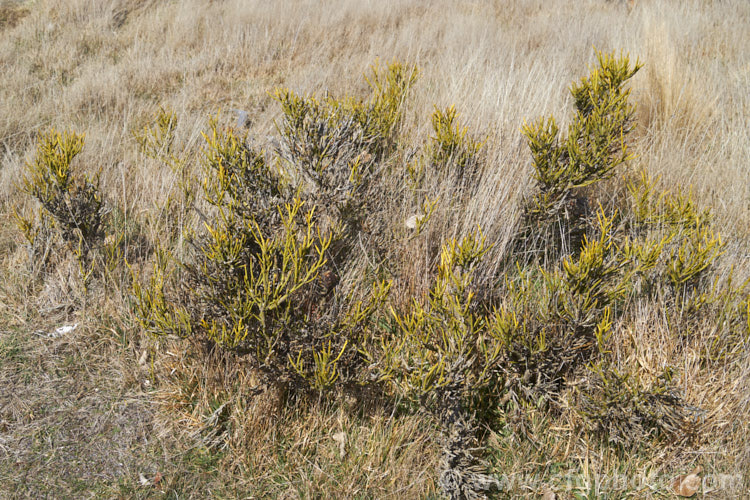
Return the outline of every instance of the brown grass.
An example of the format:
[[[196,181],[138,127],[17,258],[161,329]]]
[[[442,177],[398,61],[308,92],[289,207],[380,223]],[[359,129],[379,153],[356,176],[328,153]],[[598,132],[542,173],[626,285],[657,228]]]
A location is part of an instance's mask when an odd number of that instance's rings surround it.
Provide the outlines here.
[[[700,205],[715,208],[716,224],[729,244],[720,273],[734,266],[738,280],[750,276],[750,173],[750,4],[744,1],[638,1],[631,9],[626,2],[594,0],[484,2],[336,0],[332,2],[264,1],[41,0],[0,3],[0,308],[0,497],[146,497],[173,494],[181,497],[378,498],[435,496],[436,431],[428,419],[385,406],[371,408],[341,400],[288,406],[251,397],[241,367],[224,361],[217,370],[190,360],[183,344],[157,345],[141,333],[127,310],[127,283],[115,283],[79,301],[62,264],[44,283],[30,281],[20,234],[10,213],[31,203],[16,188],[38,133],[52,127],[86,132],[86,145],[77,166],[91,172],[101,167],[105,197],[122,211],[123,224],[137,224],[152,244],[164,234],[163,203],[178,188],[174,173],[139,153],[132,135],[163,104],[178,112],[177,139],[194,158],[207,117],[222,109],[222,120],[230,124],[232,107],[250,111],[252,136],[265,145],[279,111],[268,92],[281,85],[303,93],[364,94],[362,74],[376,59],[416,62],[422,75],[409,101],[402,132],[416,144],[429,136],[429,113],[454,103],[472,132],[485,139],[488,169],[461,210],[438,209],[429,244],[405,248],[402,264],[414,278],[399,293],[424,290],[435,263],[429,254],[444,238],[463,235],[480,225],[494,246],[488,260],[499,263],[519,215],[519,201],[530,183],[530,162],[519,130],[523,120],[545,115],[568,116],[571,102],[565,86],[585,73],[596,49],[626,51],[646,64],[632,83],[639,108],[635,168],[643,167],[660,178],[662,188],[692,187]],[[710,341],[711,324],[690,332],[673,332],[661,311],[645,310],[637,323],[618,326],[616,355],[620,366],[636,366],[647,377],[669,364],[681,368],[680,388],[687,402],[706,410],[700,441],[690,448],[666,446],[625,455],[578,432],[572,416],[526,415],[527,436],[487,432],[494,473],[537,475],[543,481],[507,491],[507,497],[539,496],[546,485],[558,488],[559,499],[572,492],[549,482],[555,474],[571,473],[580,492],[598,498],[609,492],[590,483],[606,474],[656,474],[663,489],[632,488],[610,489],[613,497],[658,498],[666,491],[665,480],[700,463],[708,474],[742,475],[740,482],[712,492],[713,499],[748,496],[750,461],[750,361],[746,344],[738,346],[731,362],[708,366],[700,358]],[[416,208],[407,195],[390,201],[395,219],[409,217]],[[82,325],[69,337],[51,339],[34,334],[77,322]],[[221,390],[237,401],[216,414]],[[433,185],[442,200],[451,199],[453,185]],[[333,435],[345,435],[344,455]]]

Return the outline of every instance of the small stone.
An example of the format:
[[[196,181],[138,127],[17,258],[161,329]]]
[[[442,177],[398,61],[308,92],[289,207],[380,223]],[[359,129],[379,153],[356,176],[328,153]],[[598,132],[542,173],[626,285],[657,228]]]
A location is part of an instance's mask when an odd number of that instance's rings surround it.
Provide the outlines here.
[[[672,483],[672,487],[675,494],[682,497],[691,497],[697,493],[701,485],[701,478],[699,475],[702,471],[702,467],[698,466],[689,474],[685,475],[681,475],[675,478]]]
[[[422,217],[416,214],[415,214],[411,216],[405,221],[405,226],[409,229],[416,229],[418,225],[422,218]]]
[[[340,458],[344,458],[346,454],[346,442],[347,438],[346,433],[342,431],[335,434],[332,437],[339,445]]]
[[[542,494],[542,500],[556,500],[556,495],[549,487],[545,488]]]

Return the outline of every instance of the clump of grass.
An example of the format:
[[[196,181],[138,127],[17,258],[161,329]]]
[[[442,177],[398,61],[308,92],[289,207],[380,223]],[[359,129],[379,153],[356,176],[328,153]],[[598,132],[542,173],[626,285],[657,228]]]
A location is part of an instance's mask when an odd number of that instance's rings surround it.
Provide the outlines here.
[[[21,5],[6,4],[5,2],[0,5],[0,31],[7,29],[11,29],[18,25],[20,21],[30,13],[29,9]]]

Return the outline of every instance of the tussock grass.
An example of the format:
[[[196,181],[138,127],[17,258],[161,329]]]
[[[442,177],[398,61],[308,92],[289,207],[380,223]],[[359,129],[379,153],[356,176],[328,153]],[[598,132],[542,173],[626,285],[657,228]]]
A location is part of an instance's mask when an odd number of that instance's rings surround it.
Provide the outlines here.
[[[258,396],[252,389],[257,384],[236,356],[213,353],[195,362],[196,351],[183,341],[161,344],[153,354],[153,372],[157,391],[154,395],[166,411],[155,417],[164,433],[180,433],[185,442],[215,458],[219,470],[233,478],[230,486],[234,491],[261,497],[388,497],[398,494],[422,498],[435,493],[434,473],[438,446],[434,439],[436,429],[419,416],[401,414],[400,410],[374,402],[363,404],[351,398],[315,401],[305,400],[290,401],[284,392],[270,391]]]
[[[699,208],[713,207],[714,223],[728,244],[715,272],[720,284],[750,277],[749,263],[750,65],[750,8],[746,2],[600,1],[449,2],[336,0],[321,7],[318,2],[87,0],[0,2],[0,348],[0,477],[0,497],[152,496],[395,497],[437,496],[435,470],[440,459],[439,430],[431,419],[402,402],[384,401],[374,394],[315,401],[280,392],[257,395],[250,390],[257,382],[239,359],[175,338],[159,344],[144,334],[131,315],[130,272],[109,269],[85,292],[79,287],[76,261],[59,250],[48,273],[34,273],[12,214],[35,208],[22,189],[26,161],[32,160],[39,136],[52,128],[86,133],[86,144],[73,166],[82,175],[100,175],[100,189],[112,213],[106,236],[125,234],[122,248],[135,274],[150,270],[149,256],[158,243],[179,246],[189,207],[180,196],[182,174],[142,152],[133,133],[150,123],[160,106],[174,110],[176,154],[190,175],[198,175],[202,133],[219,108],[219,125],[234,125],[233,107],[250,112],[249,137],[269,151],[280,111],[271,92],[281,86],[303,95],[368,96],[362,75],[375,60],[415,62],[421,74],[404,107],[399,133],[413,144],[429,143],[432,112],[455,106],[459,122],[483,145],[478,154],[485,167],[460,202],[451,204],[459,186],[427,166],[423,195],[439,200],[423,235],[403,243],[390,265],[399,271],[390,298],[396,309],[425,294],[433,282],[442,242],[470,235],[480,225],[490,246],[477,279],[481,283],[501,270],[523,212],[522,201],[533,188],[529,155],[520,129],[524,119],[555,115],[565,128],[572,101],[565,87],[595,62],[592,46],[608,52],[623,50],[645,64],[631,84],[637,111],[630,172],[644,170],[657,177],[656,190],[692,189]],[[749,492],[750,359],[744,339],[725,339],[727,357],[714,359],[717,325],[707,321],[679,322],[657,300],[634,307],[637,314],[612,327],[613,366],[638,371],[648,384],[669,365],[680,371],[674,385],[686,402],[703,410],[696,440],[622,449],[582,431],[572,392],[561,399],[572,406],[550,413],[538,408],[506,409],[506,425],[480,430],[492,475],[542,478],[532,485],[511,484],[499,497],[535,497],[550,487],[560,497],[657,498],[669,491],[668,479],[701,464],[708,475],[734,475],[735,481],[711,495],[735,499]],[[388,197],[377,206],[385,225],[399,226],[422,208],[423,196],[414,197],[404,177],[393,176]],[[635,475],[653,473],[657,488],[595,484],[608,474]],[[616,202],[625,195],[617,177],[597,187],[600,199]],[[33,333],[77,322],[81,324],[70,338],[47,339]],[[405,171],[419,151],[401,151],[392,167]],[[366,251],[345,282],[370,265]],[[555,481],[563,475],[575,477],[572,488]]]

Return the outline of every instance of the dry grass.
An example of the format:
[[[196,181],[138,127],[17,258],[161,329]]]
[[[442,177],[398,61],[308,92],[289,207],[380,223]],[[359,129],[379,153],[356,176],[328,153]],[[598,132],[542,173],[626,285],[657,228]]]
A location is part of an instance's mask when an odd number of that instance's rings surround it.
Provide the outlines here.
[[[529,158],[519,130],[523,120],[545,115],[568,116],[571,101],[565,85],[584,74],[594,59],[592,48],[627,51],[646,65],[633,81],[634,100],[639,106],[635,167],[660,175],[663,188],[692,187],[701,206],[714,206],[717,225],[729,243],[720,274],[734,267],[739,280],[749,276],[750,212],[750,4],[744,1],[572,1],[451,2],[336,0],[325,5],[307,0],[267,1],[40,0],[0,4],[0,376],[0,497],[63,497],[176,495],[190,497],[423,497],[435,494],[436,432],[427,419],[412,415],[393,416],[394,408],[378,407],[349,411],[347,402],[305,403],[290,410],[270,401],[272,420],[261,419],[244,379],[238,366],[211,370],[188,359],[184,346],[157,347],[141,334],[127,312],[127,283],[114,283],[84,302],[68,299],[74,293],[63,265],[44,283],[30,282],[21,238],[11,214],[14,207],[29,204],[16,187],[39,132],[53,126],[87,133],[79,167],[92,172],[102,166],[102,183],[107,200],[121,210],[123,226],[135,226],[153,244],[173,222],[163,218],[163,203],[178,187],[172,172],[138,152],[131,132],[146,123],[161,104],[178,114],[177,136],[187,155],[195,155],[208,116],[222,109],[222,120],[230,123],[232,107],[250,111],[252,136],[265,145],[279,111],[267,92],[281,85],[303,93],[363,94],[362,74],[376,59],[416,62],[422,75],[409,101],[403,131],[415,145],[429,136],[429,114],[454,103],[472,132],[486,139],[486,172],[463,207],[438,211],[429,243],[405,248],[402,264],[413,278],[399,293],[423,291],[434,269],[434,248],[443,238],[464,235],[479,224],[494,246],[489,261],[499,263],[519,215],[519,201],[530,182]],[[711,324],[690,332],[673,332],[661,311],[645,310],[638,322],[618,328],[616,357],[620,366],[637,366],[647,377],[669,364],[679,366],[684,399],[707,410],[700,440],[691,447],[669,446],[624,454],[577,432],[571,416],[526,415],[527,436],[488,432],[489,454],[497,474],[574,475],[580,495],[657,499],[666,491],[632,487],[591,490],[591,481],[606,474],[661,474],[660,480],[699,465],[712,474],[743,474],[750,469],[750,363],[747,346],[740,346],[731,362],[707,367],[701,357],[711,340]],[[402,198],[389,200],[395,220],[406,219],[416,208],[405,190]],[[82,324],[70,338],[46,339],[33,333],[76,322]],[[749,495],[750,476],[712,495],[716,499]],[[534,486],[515,485],[506,496],[540,496],[547,478]],[[216,414],[221,391],[244,399]],[[453,186],[432,186],[444,201],[451,198]],[[158,473],[164,478],[155,485],[140,485],[139,474],[150,480]],[[344,455],[333,435],[345,435]],[[146,366],[138,363],[144,350],[151,349]]]

